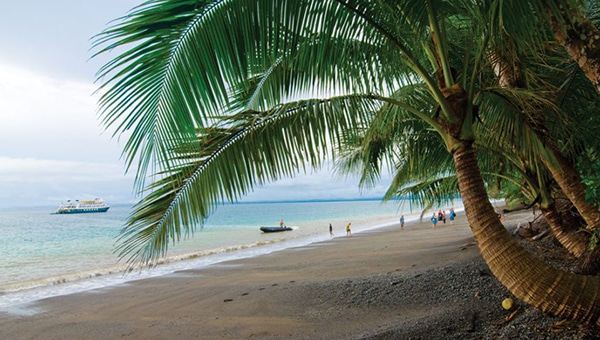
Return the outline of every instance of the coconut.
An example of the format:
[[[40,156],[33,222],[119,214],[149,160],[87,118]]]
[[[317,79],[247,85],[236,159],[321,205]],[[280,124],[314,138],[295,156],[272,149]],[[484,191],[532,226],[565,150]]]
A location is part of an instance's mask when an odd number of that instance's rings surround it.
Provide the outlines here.
[[[512,298],[507,298],[502,301],[502,307],[506,310],[511,310],[513,307],[514,302],[513,302]]]

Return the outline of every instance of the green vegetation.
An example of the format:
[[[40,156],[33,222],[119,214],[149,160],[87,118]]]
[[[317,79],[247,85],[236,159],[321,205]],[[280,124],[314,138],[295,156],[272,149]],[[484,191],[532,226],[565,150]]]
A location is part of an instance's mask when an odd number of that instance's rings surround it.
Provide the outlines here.
[[[126,48],[99,72],[103,94],[100,102],[102,122],[117,135],[124,134],[128,137],[124,150],[128,166],[137,170],[136,187],[142,195],[121,235],[117,250],[129,263],[150,265],[167,252],[169,244],[192,232],[222,201],[235,201],[257,185],[318,166],[327,158],[336,161],[341,172],[360,173],[365,187],[375,183],[386,166],[395,175],[385,198],[410,196],[424,205],[439,204],[459,193],[480,251],[493,273],[516,297],[554,315],[589,323],[600,323],[600,278],[564,273],[550,267],[523,250],[501,224],[489,200],[490,196],[539,206],[561,243],[577,256],[594,256],[595,237],[582,238],[565,219],[562,197],[577,210],[590,236],[600,227],[600,214],[585,183],[593,184],[592,167],[597,164],[595,140],[596,119],[589,119],[600,89],[600,34],[593,22],[592,7],[578,1],[415,0],[330,0],[316,1],[228,0],[216,1],[156,0],[146,2],[121,21],[96,37],[98,53]]]

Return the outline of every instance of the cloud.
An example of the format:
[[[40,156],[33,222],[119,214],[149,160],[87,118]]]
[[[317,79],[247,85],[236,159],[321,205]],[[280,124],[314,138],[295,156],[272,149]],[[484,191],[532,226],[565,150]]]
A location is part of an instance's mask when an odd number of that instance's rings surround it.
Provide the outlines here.
[[[263,187],[256,187],[254,191],[242,199],[242,201],[266,201],[289,200],[339,200],[361,198],[381,198],[387,189],[386,184],[390,182],[388,176],[384,176],[381,181],[381,184],[368,190],[360,190],[358,178],[341,178],[333,172],[329,163],[327,163],[323,169],[306,173],[302,173],[290,178],[284,178],[274,182],[265,184]]]
[[[88,163],[69,161],[45,160],[41,159],[25,158],[16,159],[5,157],[0,157],[0,183],[18,181],[21,179],[26,178],[28,182],[40,183],[51,181],[55,181],[75,183],[89,181],[91,177],[96,181],[107,181],[123,178],[123,167],[119,164],[93,163]],[[119,171],[122,174],[118,175]]]
[[[103,134],[96,116],[96,99],[92,94],[95,89],[94,85],[82,82],[59,79],[33,73],[27,70],[0,62],[0,134],[0,155],[16,157],[30,156],[43,158],[47,157],[65,159],[78,157],[90,160],[101,158],[103,159],[119,157],[118,149],[107,133]],[[96,146],[103,144],[102,149]],[[89,152],[91,147],[95,153]]]
[[[18,158],[0,157],[0,207],[39,206],[54,205],[61,201],[70,199],[102,197],[106,200],[118,203],[132,202],[132,181],[130,176],[124,176],[122,165],[117,163],[95,163],[68,161],[49,160],[29,158]]]
[[[135,0],[110,0],[95,2],[66,0],[57,2],[44,1],[14,2],[6,6],[6,15],[0,23],[0,27],[11,34],[0,35],[0,42],[4,48],[0,54],[0,208],[6,207],[56,204],[60,200],[101,196],[110,203],[132,202],[133,175],[125,175],[119,143],[100,127],[97,115],[97,96],[91,94],[99,87],[93,84],[93,76],[100,66],[115,56],[116,50],[88,60],[92,54],[90,38],[105,29],[110,21],[126,14],[128,10],[140,4]],[[340,179],[327,169],[284,179],[258,187],[243,200],[340,199],[361,196],[356,179]],[[365,192],[363,196],[376,196],[381,189]]]
[[[108,195],[121,202],[131,200],[132,182],[131,176],[124,176],[124,166],[120,158],[121,151],[116,141],[111,139],[107,133],[103,134],[96,116],[96,100],[92,95],[95,88],[93,84],[41,75],[19,67],[0,62],[0,207],[7,206],[55,204],[58,198],[85,198],[76,195],[102,196],[108,200]]]
[[[42,205],[53,204],[68,199],[101,197],[112,203],[134,202],[133,189],[133,175],[124,176],[124,165],[120,157],[121,151],[116,140],[111,139],[109,133],[103,133],[96,115],[96,97],[92,95],[96,88],[93,84],[77,80],[61,79],[32,72],[0,61],[0,207],[27,205]],[[340,178],[334,174],[327,162],[323,170],[299,174],[292,178],[283,178],[278,181],[255,187],[254,191],[240,199],[244,201],[311,200],[318,199],[348,199],[360,197],[381,197],[386,190],[382,186],[363,192],[359,191],[357,178]]]

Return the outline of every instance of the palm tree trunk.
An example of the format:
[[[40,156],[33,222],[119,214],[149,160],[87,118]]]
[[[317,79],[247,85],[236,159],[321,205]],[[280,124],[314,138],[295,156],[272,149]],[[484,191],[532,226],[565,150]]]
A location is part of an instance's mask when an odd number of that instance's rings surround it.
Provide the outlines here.
[[[594,229],[600,227],[600,212],[597,207],[585,199],[585,194],[586,186],[581,180],[578,172],[571,164],[556,148],[553,144],[549,144],[554,156],[558,163],[558,168],[543,157],[543,161],[550,172],[564,193],[573,204],[584,219],[588,225],[588,229]],[[548,143],[547,138],[541,138]]]
[[[560,44],[564,46],[571,58],[579,65],[600,95],[600,31],[590,20],[580,13],[573,11],[573,13],[567,13],[565,9],[561,19],[565,21],[566,27],[562,27],[558,19],[548,11],[548,17],[555,37]]]
[[[600,271],[600,246],[590,247],[593,240],[590,232],[581,229],[583,222],[580,214],[574,215],[569,211],[573,208],[572,202],[567,198],[556,197],[555,203],[541,209],[552,230],[554,235],[561,245],[577,258],[577,265],[573,272],[578,274],[589,275],[597,275]],[[555,195],[564,195],[562,192],[558,191]]]
[[[457,177],[466,215],[483,258],[496,278],[519,299],[555,316],[584,323],[594,323],[600,326],[600,276],[584,276],[560,271],[551,267],[523,249],[509,233],[499,220],[488,198],[480,172],[472,145],[467,143],[458,148],[454,153]]]
[[[543,116],[540,115],[534,116],[525,115],[527,124],[551,151],[558,164],[543,157],[542,160],[546,167],[550,172],[568,198],[572,201],[574,205],[588,225],[589,230],[600,227],[600,211],[591,203],[586,201],[585,196],[586,187],[575,168],[563,155],[560,151],[554,140],[548,136]],[[522,80],[523,75],[517,66],[509,62],[505,62],[502,53],[494,52],[491,59],[496,75],[501,86],[509,88],[520,88],[519,84],[525,83]],[[557,26],[555,32],[557,35],[559,30]],[[558,25],[555,21],[554,26]],[[600,31],[598,36],[600,39]],[[551,18],[556,21],[554,17]]]
[[[574,256],[578,258],[586,251],[589,243],[589,238],[586,233],[578,232],[578,228],[572,228],[570,223],[563,221],[554,204],[549,207],[541,207],[540,209],[549,224],[553,234],[561,245]]]
[[[600,248],[590,232],[582,229],[584,221],[581,221],[581,214],[574,215],[571,211],[573,204],[569,199],[561,199],[559,196],[552,207],[554,211],[553,215],[558,216],[560,225],[551,225],[554,234],[559,242],[577,258],[577,265],[573,272],[578,274],[589,275],[598,275],[600,272]],[[556,195],[562,195],[562,192],[557,192]]]

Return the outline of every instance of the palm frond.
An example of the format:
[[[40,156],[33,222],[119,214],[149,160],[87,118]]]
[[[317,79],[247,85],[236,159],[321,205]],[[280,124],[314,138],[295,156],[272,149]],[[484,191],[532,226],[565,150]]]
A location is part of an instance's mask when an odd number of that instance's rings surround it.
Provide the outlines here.
[[[362,96],[347,96],[324,100],[312,100],[293,102],[265,112],[246,111],[232,116],[223,121],[223,126],[202,129],[199,137],[201,148],[191,152],[185,147],[175,151],[180,167],[171,169],[165,176],[148,187],[149,193],[134,208],[134,212],[119,237],[117,249],[121,258],[126,258],[131,265],[139,264],[148,265],[153,263],[166,252],[170,242],[175,242],[183,235],[189,235],[213,210],[220,202],[233,201],[252,190],[254,185],[274,181],[284,176],[289,176],[308,165],[317,169],[326,155],[340,138],[340,132],[358,126],[368,117],[360,113],[376,110],[378,103],[371,98]]]
[[[96,37],[97,54],[126,49],[99,71],[98,80],[102,80],[100,107],[103,125],[129,137],[123,151],[128,169],[137,162],[136,186],[147,188],[119,238],[119,254],[131,263],[150,264],[166,253],[169,244],[192,233],[221,201],[234,201],[257,186],[320,164],[345,145],[350,148],[345,159],[348,171],[361,171],[363,186],[373,184],[384,163],[396,174],[386,198],[408,193],[421,203],[451,199],[457,193],[448,149],[472,143],[476,132],[482,136],[480,143],[502,143],[503,148],[527,148],[528,153],[518,155],[528,165],[538,166],[533,159],[545,150],[519,122],[536,117],[516,114],[521,113],[561,119],[552,99],[545,97],[552,82],[537,76],[532,62],[547,63],[545,1],[399,0],[296,0],[292,1],[252,0],[150,0],[138,7],[120,22]],[[504,47],[510,47],[502,57],[513,62],[522,60],[529,87],[521,92],[495,88],[497,78],[488,59]],[[447,89],[452,85],[465,87],[466,112],[454,112]],[[491,155],[482,163],[491,168],[499,160]],[[515,165],[500,176],[521,175]],[[156,181],[145,187],[144,181],[149,171]],[[472,124],[483,124],[478,132]],[[556,133],[553,125],[547,133]]]

